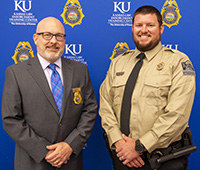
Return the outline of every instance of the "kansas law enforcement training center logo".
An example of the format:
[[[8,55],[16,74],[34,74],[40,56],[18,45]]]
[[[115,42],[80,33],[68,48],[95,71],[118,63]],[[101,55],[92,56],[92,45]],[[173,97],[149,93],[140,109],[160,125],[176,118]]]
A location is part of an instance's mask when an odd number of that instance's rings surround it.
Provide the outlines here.
[[[83,20],[84,14],[82,13],[82,9],[80,4],[78,0],[68,0],[66,3],[62,13],[61,16],[63,19],[64,23],[69,25],[73,28],[76,25],[80,25],[82,22],[82,18]]]
[[[128,50],[129,50],[129,48],[126,42],[123,43],[123,42],[120,43],[118,42],[115,47],[113,51],[111,58],[110,56],[110,60],[111,60],[123,53]]]
[[[118,2],[114,1],[113,4],[113,14],[112,12],[111,16],[108,20],[108,24],[113,27],[118,26],[132,26],[132,19],[131,6],[131,2]],[[110,1],[109,3],[111,3]]]
[[[15,50],[15,53],[12,57],[13,61],[14,59],[15,64],[20,63],[18,62],[22,62],[32,57],[34,57],[33,52],[33,51],[30,44],[28,43],[30,42],[19,42]]]
[[[13,14],[9,19],[9,23],[11,23],[13,25],[21,25],[25,26],[30,25],[36,25],[38,21],[36,17],[35,17],[31,11],[32,9],[32,0],[15,0],[13,1],[14,5],[14,10]]]
[[[163,17],[163,24],[169,27],[169,28],[174,25],[177,25],[178,24],[181,17],[179,8],[175,0],[166,0],[162,8],[161,14]]]

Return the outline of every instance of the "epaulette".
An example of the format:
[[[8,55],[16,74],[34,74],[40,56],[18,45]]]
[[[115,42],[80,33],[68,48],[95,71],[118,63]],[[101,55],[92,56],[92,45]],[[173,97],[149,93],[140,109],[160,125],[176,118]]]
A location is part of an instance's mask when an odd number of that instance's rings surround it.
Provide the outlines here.
[[[132,50],[129,50],[125,51],[122,55],[122,56],[130,53],[134,51]]]
[[[164,51],[169,51],[174,53],[178,50],[170,49],[172,48],[165,47]]]

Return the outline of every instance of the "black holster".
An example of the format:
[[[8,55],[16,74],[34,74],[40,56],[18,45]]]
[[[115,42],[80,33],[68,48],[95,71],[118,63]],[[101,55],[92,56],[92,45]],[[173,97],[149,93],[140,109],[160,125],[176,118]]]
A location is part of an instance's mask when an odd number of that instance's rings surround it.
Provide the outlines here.
[[[148,155],[148,159],[152,170],[153,168],[154,170],[158,169],[161,165],[162,163],[170,160],[173,159],[183,156],[187,157],[186,158],[190,156],[191,152],[193,152],[197,150],[196,146],[192,144],[192,136],[191,131],[189,127],[187,127],[183,133],[182,136],[181,140],[173,143],[169,145],[169,147],[162,149],[158,149],[154,150],[151,154]]]

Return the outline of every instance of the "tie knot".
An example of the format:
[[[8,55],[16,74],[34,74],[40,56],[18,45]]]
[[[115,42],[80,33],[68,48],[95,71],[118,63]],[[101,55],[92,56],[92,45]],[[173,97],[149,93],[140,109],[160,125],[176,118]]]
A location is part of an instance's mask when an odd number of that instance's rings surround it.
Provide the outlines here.
[[[145,56],[145,54],[144,53],[140,53],[137,57],[141,59],[139,60],[143,60]]]
[[[51,63],[51,64],[48,65],[48,66],[51,70],[56,71],[56,65]]]

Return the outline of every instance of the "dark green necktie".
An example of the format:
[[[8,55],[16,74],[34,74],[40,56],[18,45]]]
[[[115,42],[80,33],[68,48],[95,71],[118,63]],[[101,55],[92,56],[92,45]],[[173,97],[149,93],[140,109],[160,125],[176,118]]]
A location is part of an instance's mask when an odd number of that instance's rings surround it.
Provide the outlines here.
[[[144,53],[140,53],[137,57],[137,58],[141,58],[140,59],[136,64],[131,73],[126,83],[125,90],[124,89],[124,94],[122,102],[121,111],[121,129],[122,133],[123,133],[128,136],[130,132],[129,123],[130,117],[131,105],[131,101],[132,95],[136,82],[139,72],[143,64],[143,59],[145,56],[145,54]]]

